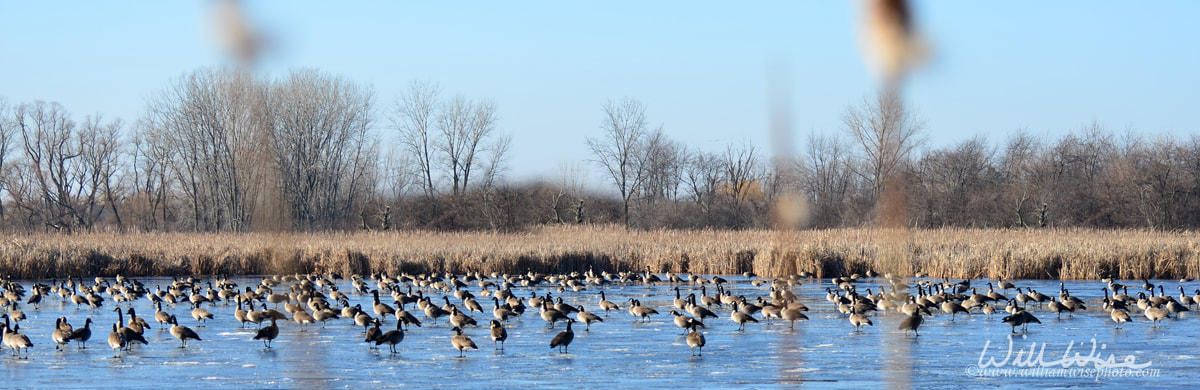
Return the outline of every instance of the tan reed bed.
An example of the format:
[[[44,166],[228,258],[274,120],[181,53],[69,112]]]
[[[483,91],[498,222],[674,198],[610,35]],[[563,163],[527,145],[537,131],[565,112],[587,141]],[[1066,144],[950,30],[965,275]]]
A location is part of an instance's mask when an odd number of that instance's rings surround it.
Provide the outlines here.
[[[1196,277],[1200,272],[1200,246],[1194,233],[1141,231],[1059,230],[988,230],[954,229],[902,231],[898,230],[852,229],[809,231],[626,231],[612,226],[594,227],[549,227],[516,234],[426,232],[422,231],[297,234],[100,233],[67,235],[47,234],[8,234],[0,239],[0,275],[25,279],[123,275],[134,276],[158,275],[283,274],[311,272],[353,274],[408,272],[412,273],[481,271],[487,273],[644,270],[648,266],[655,272],[734,274],[749,271],[771,278],[807,271],[824,278],[873,270],[908,277],[921,272],[935,278],[1095,279],[1102,270],[1123,279]]]

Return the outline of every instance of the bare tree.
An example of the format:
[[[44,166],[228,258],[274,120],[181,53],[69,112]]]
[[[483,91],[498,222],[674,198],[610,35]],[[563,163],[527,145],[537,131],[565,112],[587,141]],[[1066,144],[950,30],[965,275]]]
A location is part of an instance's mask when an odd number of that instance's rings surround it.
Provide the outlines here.
[[[644,201],[648,204],[652,204],[660,200],[677,201],[682,178],[682,173],[687,151],[682,144],[668,138],[661,130],[657,129],[649,134],[643,145],[643,151],[639,153],[640,165],[645,166],[645,178],[642,182],[641,194]]]
[[[3,201],[5,192],[8,191],[7,184],[10,180],[9,175],[10,151],[15,135],[16,128],[13,116],[14,114],[9,106],[6,98],[0,96],[0,223],[6,220],[5,206]]]
[[[626,97],[619,102],[610,101],[604,105],[604,117],[600,126],[604,133],[600,138],[588,137],[586,142],[594,157],[596,163],[602,167],[617,188],[622,204],[624,225],[629,228],[629,205],[645,177],[645,168],[641,163],[643,159],[639,155],[642,144],[647,136],[645,106],[638,100]]]
[[[488,146],[485,150],[487,153],[488,158],[483,171],[484,176],[483,185],[484,188],[492,188],[497,182],[503,178],[503,174],[507,169],[506,165],[507,161],[508,152],[511,146],[512,137],[508,134],[503,134],[496,137]]]
[[[276,185],[271,178],[275,171],[270,145],[269,120],[265,107],[267,89],[265,85],[255,82],[248,73],[209,68],[196,71],[182,78],[170,86],[158,97],[151,100],[143,120],[159,136],[148,138],[165,144],[160,146],[177,152],[171,168],[179,189],[190,206],[193,227],[197,230],[242,231],[249,229],[254,213],[255,204],[277,205],[282,200],[265,194]]]
[[[723,157],[724,185],[727,186],[726,193],[736,204],[746,201],[750,196],[762,196],[760,164],[757,149],[752,145],[747,143],[740,147],[736,147],[731,143],[726,147]]]
[[[411,155],[401,150],[393,149],[389,149],[382,159],[381,173],[384,184],[385,196],[394,200],[400,199],[407,195],[412,188],[419,185],[419,175],[412,171],[416,166]]]
[[[337,223],[351,218],[354,205],[364,193],[360,187],[367,184],[361,178],[368,166],[375,164],[375,160],[363,158],[375,141],[368,133],[371,123],[372,91],[349,80],[310,69],[293,71],[284,80],[277,82],[271,89],[269,105],[271,112],[272,129],[271,136],[275,162],[293,225],[303,229],[330,229]]]
[[[923,210],[918,214],[923,223],[931,227],[954,226],[985,226],[989,222],[997,188],[990,188],[989,173],[995,170],[992,164],[994,152],[983,137],[977,137],[959,143],[952,148],[932,151],[924,155],[913,165],[916,171],[913,180],[919,182],[912,191],[915,203],[921,204]]]
[[[471,174],[479,163],[477,159],[488,149],[485,143],[494,131],[497,117],[495,104],[489,101],[473,102],[461,96],[457,96],[445,104],[437,116],[437,127],[441,136],[437,144],[439,155],[443,157],[444,168],[450,177],[452,195],[457,197],[464,193],[470,183]],[[502,142],[499,156],[502,162],[502,153],[508,146]]]
[[[874,197],[878,197],[883,190],[886,182],[895,175],[902,162],[909,158],[912,152],[925,142],[922,133],[924,123],[915,118],[910,109],[905,106],[897,93],[890,89],[879,94],[872,99],[865,99],[860,106],[850,106],[842,119],[849,137],[859,146],[864,158],[863,170],[857,173],[870,183]]]
[[[1038,207],[1032,204],[1037,198],[1036,173],[1037,160],[1042,148],[1041,142],[1022,129],[1010,137],[1004,148],[1004,153],[1000,160],[998,168],[1003,181],[1000,200],[1006,209],[1010,206],[1011,215],[1016,217],[1014,225],[1020,227],[1027,227],[1033,220],[1025,218],[1032,215],[1032,211]]]
[[[835,227],[843,224],[842,215],[843,205],[850,192],[851,181],[849,159],[846,147],[836,136],[811,134],[809,139],[802,165],[799,169],[802,176],[802,186],[808,200],[813,207],[810,223],[817,227]]]
[[[21,135],[24,154],[21,170],[28,184],[20,187],[25,191],[15,194],[18,206],[24,208],[31,215],[31,219],[56,230],[72,231],[84,222],[82,213],[77,210],[76,196],[81,187],[74,184],[74,166],[78,152],[73,149],[72,137],[75,125],[61,105],[38,101],[31,104],[22,104],[17,108],[16,123]]]
[[[120,188],[118,173],[121,169],[124,154],[119,132],[123,123],[118,119],[105,124],[101,122],[101,117],[97,115],[86,119],[77,134],[79,155],[81,161],[79,182],[92,192],[88,200],[92,204],[87,207],[92,210],[89,219],[94,222],[105,205],[111,210],[118,228],[123,230],[124,226],[118,206],[121,202],[123,192]],[[103,198],[103,204],[99,208],[95,204],[98,198]]]
[[[553,221],[556,223],[564,223],[568,220],[563,218],[562,206],[572,206],[574,201],[582,202],[583,189],[586,173],[584,167],[576,163],[560,163],[558,175],[555,178],[554,187],[556,191],[555,195],[551,197],[552,201],[551,206],[554,216]],[[564,197],[568,199],[567,205],[560,205]]]
[[[1055,212],[1053,222],[1076,226],[1108,227],[1112,225],[1112,209],[1106,207],[1100,196],[1102,192],[1107,192],[1101,177],[1112,161],[1116,151],[1111,135],[1102,128],[1099,123],[1093,122],[1077,133],[1069,134],[1048,150],[1039,167],[1041,173],[1038,182],[1043,203]]]
[[[164,135],[157,133],[156,129],[142,121],[136,128],[132,138],[133,149],[131,153],[132,160],[130,174],[133,185],[132,192],[127,207],[133,215],[132,219],[136,220],[140,228],[148,231],[166,229],[169,218],[168,214],[171,210],[167,205],[171,191],[168,190],[171,185],[170,169],[175,152],[169,146],[170,142],[163,139]]]
[[[698,150],[688,156],[683,172],[683,181],[685,189],[691,197],[692,201],[696,203],[706,215],[711,213],[721,180],[722,175],[721,164],[721,158],[713,153]]]
[[[393,127],[399,132],[399,140],[404,147],[415,159],[417,167],[417,172],[421,177],[421,183],[427,198],[432,198],[436,195],[433,179],[433,161],[436,151],[433,134],[438,116],[438,104],[439,88],[435,85],[424,82],[415,81],[410,83],[409,89],[397,102],[391,116]]]
[[[91,229],[100,218],[104,208],[102,201],[106,201],[115,214],[117,208],[112,183],[119,157],[118,132],[121,126],[119,121],[104,125],[99,117],[89,117],[82,126],[78,126],[63,107],[57,103],[36,102],[17,107],[15,123],[21,134],[24,156],[19,168],[22,183],[14,187],[12,194],[17,205],[26,211],[32,223],[40,224],[58,231],[72,232]]]

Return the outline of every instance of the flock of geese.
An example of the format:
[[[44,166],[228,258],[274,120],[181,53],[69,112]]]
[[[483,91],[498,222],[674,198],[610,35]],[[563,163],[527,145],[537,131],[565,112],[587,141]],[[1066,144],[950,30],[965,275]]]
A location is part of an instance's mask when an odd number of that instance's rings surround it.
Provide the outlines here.
[[[549,347],[565,354],[575,337],[576,322],[588,333],[591,326],[611,319],[611,312],[628,312],[632,321],[645,322],[663,314],[635,296],[619,303],[608,300],[604,287],[628,285],[665,285],[674,296],[668,313],[694,355],[701,355],[707,342],[703,330],[724,316],[745,333],[747,324],[785,322],[794,330],[797,321],[808,320],[808,308],[792,290],[801,283],[821,283],[807,273],[767,281],[747,272],[737,284],[719,276],[659,274],[646,272],[546,274],[497,274],[351,275],[348,286],[340,274],[267,276],[251,286],[241,286],[225,277],[209,279],[175,278],[170,285],[147,287],[135,279],[94,277],[90,284],[79,278],[26,285],[0,278],[4,345],[19,359],[27,359],[34,343],[20,324],[27,318],[20,305],[37,311],[46,304],[88,313],[81,328],[72,326],[67,317],[56,318],[54,329],[38,330],[49,334],[57,352],[66,350],[73,341],[82,350],[93,337],[92,324],[108,317],[116,320],[105,340],[117,358],[138,344],[149,344],[143,333],[154,323],[180,341],[179,348],[186,348],[189,341],[204,341],[196,329],[181,324],[176,314],[191,316],[197,330],[216,317],[230,315],[243,327],[256,326],[253,338],[270,350],[284,323],[295,323],[295,332],[307,332],[312,325],[336,321],[361,330],[362,340],[373,350],[385,345],[396,354],[410,329],[445,321],[450,327],[449,343],[463,358],[466,352],[480,348],[464,330],[481,326],[473,316],[493,317],[486,325],[495,349],[502,350],[514,321],[523,321],[527,313],[541,319],[550,330],[562,321],[567,326],[549,341]],[[1041,322],[1032,312],[1059,317],[1088,310],[1087,303],[1071,294],[1063,282],[1054,296],[1006,281],[986,282],[986,292],[966,280],[959,282],[918,279],[914,282],[870,272],[866,275],[832,278],[824,299],[858,332],[874,324],[871,317],[896,312],[903,316],[897,329],[916,338],[926,318],[943,313],[951,323],[960,315],[984,314],[989,318],[1003,309],[1003,321],[1016,333]],[[1140,314],[1159,327],[1161,321],[1187,311],[1200,300],[1200,289],[1188,296],[1180,285],[1178,299],[1145,279],[1141,285],[1126,285],[1105,277],[1101,305],[1118,329]],[[584,304],[564,302],[564,295],[576,303],[594,299],[596,312],[586,310]],[[155,309],[151,318],[139,316],[135,306]],[[351,298],[364,303],[350,304]]]

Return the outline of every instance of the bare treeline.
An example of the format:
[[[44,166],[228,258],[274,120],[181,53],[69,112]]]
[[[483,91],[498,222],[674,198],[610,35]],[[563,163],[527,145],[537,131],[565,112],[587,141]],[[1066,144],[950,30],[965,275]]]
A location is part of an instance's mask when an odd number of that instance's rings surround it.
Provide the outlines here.
[[[1131,131],[1116,135],[1096,122],[1054,140],[1018,131],[1004,139],[973,138],[940,148],[928,147],[921,118],[894,95],[873,96],[846,108],[841,130],[812,134],[798,156],[771,156],[748,142],[732,142],[720,150],[702,150],[670,138],[643,103],[633,98],[610,101],[597,112],[598,121],[586,143],[592,155],[562,166],[559,176],[532,183],[510,183],[503,178],[510,137],[497,129],[501,114],[495,102],[458,95],[446,97],[437,85],[415,81],[380,110],[371,87],[312,69],[295,70],[277,79],[265,80],[231,70],[207,68],[182,76],[148,99],[144,113],[132,125],[94,115],[77,122],[64,106],[46,102],[0,103],[0,220],[6,230],[35,232],[128,231],[200,231],[204,232],[380,230],[403,229],[516,231],[547,224],[621,224],[636,229],[759,229],[772,227],[772,208],[781,196],[804,198],[802,227],[825,228],[903,224],[913,227],[1071,227],[1185,229],[1200,227],[1200,138],[1145,137]],[[903,213],[882,214],[880,204],[898,201]],[[583,182],[592,167],[603,174],[596,184]]]
[[[991,228],[1054,227],[1185,229],[1200,227],[1200,136],[1183,139],[1168,136],[1146,137],[1132,130],[1118,136],[1094,122],[1057,139],[1040,138],[1020,129],[998,142],[979,136],[941,148],[928,147],[920,118],[896,96],[880,95],[847,107],[841,131],[809,136],[806,148],[797,156],[785,158],[790,164],[766,163],[766,158],[752,145],[731,144],[721,153],[690,149],[666,139],[645,136],[640,142],[642,152],[673,160],[640,165],[629,171],[646,170],[645,177],[678,177],[665,186],[681,191],[633,193],[629,218],[631,226],[642,228],[769,228],[772,200],[797,188],[807,203],[807,216],[801,227],[816,228],[876,226],[895,216],[882,215],[881,205],[891,191],[904,211],[897,222],[915,228],[967,227]],[[670,153],[651,152],[657,145],[672,145]],[[664,199],[660,194],[678,194]]]
[[[378,159],[377,141],[370,133],[374,92],[343,78],[309,70],[296,70],[279,80],[259,81],[244,73],[204,68],[178,80],[149,102],[147,111],[134,130],[133,164],[136,178],[130,196],[145,201],[138,210],[139,228],[214,231],[274,230],[284,228],[308,230],[340,228],[362,206],[373,182]]]

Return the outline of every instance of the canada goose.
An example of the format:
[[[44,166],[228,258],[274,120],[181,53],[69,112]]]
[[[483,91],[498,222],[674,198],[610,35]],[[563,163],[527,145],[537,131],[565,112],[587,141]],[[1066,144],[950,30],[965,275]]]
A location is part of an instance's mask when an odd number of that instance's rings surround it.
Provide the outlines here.
[[[1061,313],[1064,311],[1071,311],[1066,306],[1059,302],[1054,300],[1052,299],[1048,306],[1050,310],[1055,312],[1057,314],[1057,318],[1061,320]]]
[[[507,304],[503,305],[499,303],[499,298],[493,296],[492,299],[494,304],[494,308],[492,312],[495,319],[503,322],[507,322],[510,317],[515,316],[512,310],[508,308]]]
[[[405,329],[407,331],[410,325],[415,325],[419,327],[423,327],[421,323],[415,316],[403,309],[400,309],[395,312],[396,320],[404,323]]]
[[[609,311],[614,310],[620,310],[619,306],[613,302],[606,300],[605,293],[602,289],[600,292],[601,297],[599,305],[605,312],[605,316],[608,317]]]
[[[633,298],[630,298],[631,305],[629,309],[629,313],[635,317],[640,317],[642,323],[648,322],[650,315],[654,314],[658,314],[659,312],[653,308],[647,306],[643,306],[640,301]]]
[[[29,359],[29,353],[28,348],[35,346],[26,335],[19,333],[19,325],[16,325],[15,328],[9,328],[9,314],[4,314],[5,326],[3,330],[3,344],[13,350],[15,356],[17,356],[19,360],[21,351],[23,348],[26,354],[25,359]]]
[[[1186,311],[1191,311],[1187,306],[1182,305],[1178,302],[1174,300],[1169,300],[1164,306],[1167,311],[1172,314],[1177,314]]]
[[[1005,290],[1016,288],[1012,282],[1005,281],[1003,277],[999,278],[998,279],[998,283],[997,285],[1000,289]]]
[[[703,320],[706,318],[718,318],[718,316],[710,310],[700,305],[696,304],[696,297],[694,293],[688,295],[687,298],[688,303],[685,309],[686,311],[699,320]]]
[[[782,308],[771,304],[766,304],[762,306],[761,311],[769,326],[772,318],[781,318],[781,314]]]
[[[470,337],[462,334],[462,329],[455,326],[452,330],[457,334],[451,337],[451,345],[460,352],[460,358],[464,357],[464,351],[467,349],[471,349],[478,350],[478,348]]]
[[[995,308],[990,304],[984,304],[982,310],[983,313],[990,319],[995,312]]]
[[[356,305],[351,307],[346,301],[342,301],[343,307],[340,314],[342,318],[347,318],[354,319],[361,309]]]
[[[1029,294],[1022,292],[1022,288],[1017,288],[1017,294],[1015,298],[1014,298],[1019,304],[1023,305],[1027,305],[1028,303],[1033,301],[1033,299]]]
[[[552,305],[544,301],[541,307],[540,317],[549,324],[549,328],[553,329],[554,325],[557,321],[564,321],[570,319],[566,315],[552,307]]]
[[[701,321],[680,313],[675,310],[673,310],[669,313],[674,316],[673,323],[677,326],[683,329],[681,334],[687,334],[688,330],[694,326],[704,327],[704,325]]]
[[[436,324],[439,317],[449,316],[450,312],[430,303],[428,298],[424,301],[428,304],[425,306],[424,311],[427,317],[433,320],[433,323]]]
[[[473,326],[477,326],[476,320],[469,316],[459,311],[457,307],[451,307],[451,314],[449,320],[452,326],[463,328],[469,325]]]
[[[86,349],[86,342],[90,339],[92,332],[89,326],[92,322],[91,318],[87,318],[83,328],[73,330],[68,337],[68,341],[76,341],[79,345],[79,349]]]
[[[271,325],[263,328],[259,329],[253,339],[256,340],[263,340],[265,348],[271,349],[271,342],[279,335],[279,329],[275,318],[271,318]]]
[[[899,330],[904,330],[906,335],[909,330],[914,331],[915,335],[919,336],[918,328],[922,324],[923,320],[922,314],[918,311],[913,313],[901,322],[898,327]]]
[[[34,305],[35,310],[39,310],[41,302],[43,298],[42,290],[35,288],[34,292],[26,302],[28,304]]]
[[[504,349],[503,345],[508,336],[507,332],[504,326],[497,320],[491,320],[491,337],[494,342],[494,349],[498,349],[502,350]],[[499,347],[495,347],[497,343],[499,343]]]
[[[290,297],[285,294],[269,294],[266,299],[269,303],[275,303],[275,309],[278,309],[280,303],[290,302]]]
[[[1107,287],[1101,289],[1105,294],[1103,301],[1104,305],[1103,306],[1106,311],[1119,310],[1123,310],[1127,308],[1125,302],[1121,300],[1113,299],[1109,299],[1109,291]]]
[[[731,320],[739,324],[739,331],[744,331],[745,323],[750,322],[758,323],[759,321],[752,316],[748,314],[738,310],[739,303],[735,302],[731,305],[733,306],[733,310],[730,316]]]
[[[693,356],[697,356],[698,351],[698,356],[702,356],[702,348],[706,345],[706,340],[704,335],[696,330],[697,324],[691,324],[691,331],[687,334],[686,343],[693,352]]]
[[[403,341],[405,334],[402,328],[402,322],[397,321],[396,329],[385,333],[377,337],[375,342],[376,346],[384,344],[388,344],[390,348],[390,352],[394,354],[397,353],[396,349],[396,345]]]
[[[675,298],[673,302],[674,307],[680,310],[684,310],[688,302],[681,297],[681,293],[679,287],[677,286],[673,288],[675,294]]]
[[[57,323],[56,330],[62,330],[66,332],[68,336],[74,329],[72,325],[68,321],[67,317],[61,317],[56,319]]]
[[[247,309],[246,320],[256,324],[256,326],[261,326],[262,322],[268,318],[265,311],[256,311],[254,308],[254,300],[247,300],[246,302],[248,306]],[[169,321],[169,314],[163,313]],[[158,313],[156,313],[156,319],[158,319]]]
[[[162,302],[155,302],[156,308],[155,317],[155,321],[160,324],[160,330],[162,330],[162,326],[168,322],[170,315],[166,312],[161,309]]]
[[[752,315],[760,312],[764,308],[760,305],[748,302],[744,296],[737,296],[737,302],[739,305],[739,310],[747,314]]]
[[[208,310],[196,305],[194,309],[191,312],[192,317],[198,322],[198,326],[202,327],[206,327],[206,320],[214,318],[214,315]]]
[[[1029,297],[1034,301],[1038,302],[1039,306],[1044,303],[1050,301],[1050,297],[1035,290],[1029,288],[1030,294],[1029,292]]]
[[[560,353],[566,353],[569,345],[573,340],[575,336],[572,330],[572,323],[576,321],[572,319],[568,319],[567,324],[567,329],[561,332],[552,339],[550,343],[550,348],[559,348]]]
[[[1144,315],[1154,323],[1154,327],[1158,327],[1160,320],[1170,317],[1169,312],[1163,309],[1156,307],[1152,306],[1145,309]]]
[[[1016,333],[1015,328],[1018,326],[1023,326],[1023,330],[1027,330],[1027,325],[1030,323],[1042,323],[1038,319],[1027,311],[1020,309],[1015,313],[1003,318],[1002,322],[1010,325],[1014,334]]]
[[[537,296],[535,292],[531,292],[530,295],[531,295],[529,303],[532,306],[542,307],[543,305],[547,300],[544,298]]]
[[[381,302],[379,298],[379,290],[372,290],[373,298],[373,309],[376,314],[381,317],[389,316],[394,315],[395,309],[390,306],[386,304]]]
[[[440,308],[448,312],[451,312],[454,308],[458,307],[456,305],[452,304],[449,300],[447,296],[443,295],[443,301],[446,303]]]
[[[1073,312],[1078,311],[1085,311],[1087,308],[1083,301],[1076,297],[1070,295],[1068,290],[1064,289],[1060,294],[1060,302],[1071,312],[1073,317]]]
[[[241,295],[238,295],[235,300],[236,300],[237,307],[234,313],[235,319],[240,322],[241,326],[239,327],[244,328],[247,321],[249,322],[247,318],[248,312],[242,308],[242,303],[243,299]]]
[[[146,322],[144,318],[138,317],[134,308],[130,307],[127,311],[127,313],[130,317],[129,324],[130,329],[134,331],[139,334],[144,334],[144,329],[151,329],[150,325]]]
[[[114,351],[114,357],[120,357],[120,350],[124,349],[126,345],[126,341],[125,340],[118,331],[118,327],[117,324],[113,324],[113,330],[108,337],[107,341],[110,346]]]
[[[1147,299],[1144,293],[1139,292],[1136,302],[1138,309],[1143,311],[1153,305],[1152,301],[1149,299]]]
[[[313,313],[314,320],[322,323],[322,328],[326,327],[325,326],[327,321],[332,320],[339,318],[339,313],[331,309],[326,308],[326,309],[319,310]]]
[[[790,322],[790,329],[794,330],[794,325],[795,321],[800,320],[808,320],[809,318],[799,310],[788,307],[790,308],[783,309],[780,314],[782,319]]]
[[[649,284],[660,282],[662,281],[660,277],[651,272],[651,267],[647,264],[643,280],[644,283]]]
[[[181,344],[180,348],[186,348],[186,341],[190,339],[200,341],[202,340],[195,331],[185,326],[179,325],[176,318],[173,314],[171,317],[171,324],[173,325],[170,329],[171,335],[180,340]]]
[[[383,333],[380,328],[380,321],[377,319],[372,319],[371,322],[374,326],[366,331],[364,342],[368,343],[370,349],[377,349],[377,345],[379,345],[375,343]]]
[[[701,299],[700,297],[701,303],[705,306],[714,306],[714,305],[718,306],[722,305],[721,300],[715,296],[708,296],[706,290],[706,286],[702,285],[701,288]]]
[[[857,332],[861,332],[861,327],[869,325],[873,327],[873,324],[869,318],[862,314],[854,313],[849,316],[849,321],[851,325],[855,326]]]
[[[553,308],[559,311],[566,315],[569,315],[578,311],[578,309],[574,306],[564,303],[562,297],[560,296],[556,298],[556,302]]]
[[[576,317],[579,322],[585,323],[585,331],[590,331],[590,324],[594,322],[603,322],[603,318],[602,318],[591,312],[587,312],[583,306],[579,305],[577,309],[577,313]]]
[[[55,328],[52,332],[51,337],[55,344],[56,351],[61,350],[63,346],[68,345],[70,341],[70,335],[72,332],[62,328],[61,325],[65,322],[63,318],[56,318],[56,323]]]
[[[514,297],[516,296],[507,298],[507,304],[514,314],[518,317],[522,316],[527,308],[527,306],[524,302],[522,297]]]
[[[136,342],[140,343],[144,345],[148,345],[148,342],[141,333],[134,332],[132,329],[124,325],[123,312],[118,307],[113,309],[118,315],[118,326],[119,324],[118,332],[120,332],[123,340],[123,343],[126,349],[131,349],[132,345]]]
[[[373,321],[377,320],[365,312],[359,310],[354,319],[355,324],[364,328],[364,331],[366,331],[368,327],[372,325]]]
[[[987,283],[989,288],[986,296],[993,301],[999,302],[1000,301],[1008,301],[1009,298],[997,292],[995,292],[991,283]]]
[[[1119,309],[1114,309],[1110,314],[1111,319],[1116,323],[1116,328],[1121,329],[1123,323],[1132,321],[1129,315],[1125,310]]]
[[[479,313],[483,313],[483,309],[481,305],[473,298],[468,296],[463,301],[464,306],[470,311],[478,312]],[[467,291],[465,290],[458,290],[461,291]]]
[[[18,304],[16,300],[14,300],[10,303],[10,307],[8,313],[10,315],[13,322],[18,323],[25,320],[26,316],[24,312],[18,309]]]
[[[1177,286],[1180,292],[1180,297],[1179,302],[1186,306],[1190,306],[1195,302],[1193,296],[1190,296],[1185,293],[1182,286]]]
[[[944,313],[948,314],[952,314],[952,321],[954,321],[956,313],[961,312],[965,313],[970,314],[970,312],[960,304],[955,302],[950,301],[946,301],[941,304],[941,308]]]
[[[910,316],[919,312],[926,312],[919,303],[918,304],[915,296],[909,296],[908,303],[899,306],[897,310],[901,313]]]
[[[308,325],[316,322],[316,319],[304,309],[300,309],[293,313],[293,321],[300,325],[301,329],[299,330],[302,332],[307,332],[307,327]]]

